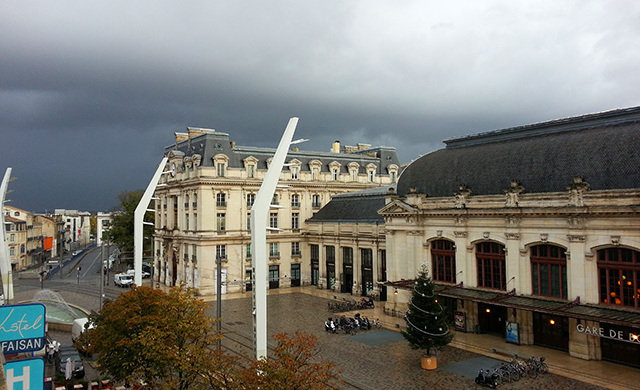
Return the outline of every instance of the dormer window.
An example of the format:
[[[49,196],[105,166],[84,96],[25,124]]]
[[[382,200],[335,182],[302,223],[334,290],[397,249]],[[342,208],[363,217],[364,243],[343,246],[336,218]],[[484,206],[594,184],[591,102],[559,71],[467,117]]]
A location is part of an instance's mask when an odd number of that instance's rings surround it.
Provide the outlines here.
[[[359,181],[358,180],[358,175],[360,166],[357,162],[352,162],[348,164],[348,168],[350,179],[350,181],[355,182]]]
[[[243,160],[247,175],[247,178],[255,178],[256,176],[257,169],[258,159],[252,156],[248,157]]]
[[[298,180],[299,178],[300,166],[301,162],[297,159],[293,159],[289,161],[289,168],[291,175],[291,180]]]
[[[376,166],[373,164],[368,164],[367,167],[367,177],[369,182],[374,182],[375,180]]]
[[[213,157],[215,168],[216,166],[216,173],[218,177],[224,177],[226,176],[226,172],[228,161],[228,157],[223,154],[219,154]]]
[[[226,168],[226,164],[221,162],[217,162],[219,163],[216,163],[217,175],[219,177],[224,177],[225,175]]]
[[[322,163],[318,160],[312,160],[309,164],[309,165],[311,172],[312,177],[310,178],[313,180],[319,180],[320,178],[320,172],[322,165]]]
[[[331,175],[331,180],[336,181],[339,179],[339,175],[341,164],[336,161],[334,161],[328,165],[330,166],[329,167]]]
[[[389,166],[388,165],[387,170],[389,174],[391,183],[395,183],[397,181],[397,177],[398,167],[396,164],[393,164]]]

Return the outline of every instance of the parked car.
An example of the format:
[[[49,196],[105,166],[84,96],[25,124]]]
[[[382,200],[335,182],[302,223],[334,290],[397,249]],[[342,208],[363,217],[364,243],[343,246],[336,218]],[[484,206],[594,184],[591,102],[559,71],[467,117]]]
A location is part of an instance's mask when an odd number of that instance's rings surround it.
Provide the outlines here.
[[[59,347],[60,349],[56,361],[56,370],[63,375],[65,375],[67,367],[67,358],[72,362],[73,370],[73,376],[76,378],[83,378],[85,374],[85,370],[82,359],[78,351],[72,346]]]
[[[152,267],[147,263],[143,263],[142,266],[143,274],[143,278],[150,278],[151,276],[152,271]],[[147,276],[144,275],[146,274]]]
[[[145,271],[144,272],[144,267],[142,273],[142,277],[143,279],[148,278],[150,278],[151,274],[149,272]],[[127,271],[127,274],[133,276],[131,277],[135,277],[135,270],[131,269]]]
[[[134,282],[133,275],[132,275],[125,273],[119,273],[114,276],[114,284],[119,287],[130,287]]]

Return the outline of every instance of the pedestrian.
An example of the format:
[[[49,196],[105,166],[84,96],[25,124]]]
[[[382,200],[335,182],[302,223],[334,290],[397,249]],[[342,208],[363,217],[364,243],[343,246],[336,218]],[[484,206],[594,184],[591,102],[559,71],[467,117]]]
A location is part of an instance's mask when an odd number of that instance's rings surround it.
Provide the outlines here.
[[[65,368],[65,379],[69,380],[72,378],[74,369],[75,369],[75,362],[70,359],[72,358],[67,358]]]

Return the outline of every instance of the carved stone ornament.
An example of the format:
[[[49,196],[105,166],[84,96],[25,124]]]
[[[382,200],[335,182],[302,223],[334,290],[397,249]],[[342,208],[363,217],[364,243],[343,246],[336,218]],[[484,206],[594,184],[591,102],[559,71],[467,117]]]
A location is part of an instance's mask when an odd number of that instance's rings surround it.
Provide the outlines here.
[[[513,215],[509,215],[505,216],[505,221],[508,227],[509,226],[510,226],[514,227],[519,226],[522,220],[522,218],[521,216]]]
[[[622,238],[618,235],[612,235],[611,237],[611,241],[612,245],[616,246],[620,244],[620,238]]]
[[[194,167],[196,167],[200,166],[202,156],[198,154],[193,154],[192,157],[192,159]]]
[[[573,184],[566,189],[569,191],[569,200],[568,205],[578,207],[584,207],[584,193],[589,190],[590,186],[588,182],[584,181],[583,176],[574,176],[573,180]]]
[[[567,235],[567,237],[570,242],[585,242],[586,240],[586,235],[578,235],[571,234]]]
[[[455,205],[454,203],[455,208],[466,208],[466,206],[469,200],[469,198],[472,193],[471,189],[469,189],[467,185],[463,183],[464,184],[460,184],[458,191],[457,190],[454,194],[455,198]]]
[[[456,217],[455,215],[455,220],[454,222],[456,226],[462,226],[466,225],[468,218],[466,215],[457,215]]]
[[[540,241],[544,243],[546,243],[548,239],[548,234],[546,233],[541,233],[540,236]]]
[[[568,219],[568,223],[570,227],[577,228],[584,228],[586,223],[586,219],[584,216],[576,215],[570,215]]]
[[[507,207],[518,207],[519,195],[524,193],[525,189],[518,180],[511,180],[510,187],[504,190],[506,196],[505,205]]]
[[[469,234],[465,231],[454,231],[454,236],[457,238],[466,238],[468,235]]]
[[[505,238],[506,236],[507,240],[519,240],[520,238],[520,234],[518,233],[505,233]]]

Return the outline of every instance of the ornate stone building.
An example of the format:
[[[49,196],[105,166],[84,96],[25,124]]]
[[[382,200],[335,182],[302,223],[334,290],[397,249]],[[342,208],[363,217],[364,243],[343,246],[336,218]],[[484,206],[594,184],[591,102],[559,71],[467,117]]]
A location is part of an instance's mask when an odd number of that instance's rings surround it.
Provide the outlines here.
[[[395,186],[385,186],[356,192],[334,195],[332,200],[308,221],[304,239],[309,246],[312,275],[318,274],[318,286],[338,292],[372,297],[386,301],[386,288],[381,282],[387,281],[386,246],[384,220],[378,212],[385,204],[385,196]]]
[[[188,128],[188,133],[176,133],[176,144],[166,149],[169,174],[164,175],[155,192],[155,212],[154,257],[155,281],[171,286],[183,282],[198,289],[204,294],[215,293],[216,259],[222,261],[223,291],[243,291],[252,286],[247,282],[252,278],[250,209],[276,149],[239,146],[229,139],[228,134],[208,129]],[[288,153],[286,166],[280,177],[281,188],[277,189],[272,202],[274,206],[269,217],[268,249],[269,257],[269,287],[274,288],[322,283],[319,274],[312,269],[310,246],[305,243],[306,221],[322,208],[334,195],[394,183],[400,171],[395,149],[359,144],[354,147],[342,146],[337,141],[330,152],[312,152],[293,149]]]
[[[459,331],[496,333],[509,342],[539,345],[566,351],[572,356],[587,359],[602,359],[640,367],[640,172],[640,107],[564,119],[473,135],[445,141],[446,148],[425,155],[408,166],[398,180],[397,193],[387,197],[387,203],[379,212],[385,219],[388,286],[399,294],[389,294],[387,310],[403,313],[406,308],[414,279],[421,264],[425,262]]]

